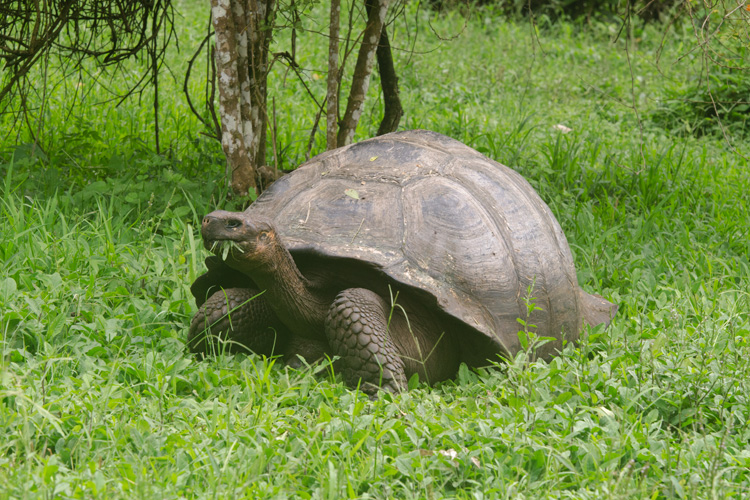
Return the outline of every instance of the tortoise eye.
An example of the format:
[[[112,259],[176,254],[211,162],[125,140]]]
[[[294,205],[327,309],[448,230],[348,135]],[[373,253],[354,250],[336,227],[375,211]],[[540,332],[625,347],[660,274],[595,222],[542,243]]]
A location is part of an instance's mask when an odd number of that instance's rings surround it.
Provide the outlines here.
[[[242,225],[241,221],[237,219],[230,219],[226,221],[225,225],[226,227],[231,229],[239,227]]]

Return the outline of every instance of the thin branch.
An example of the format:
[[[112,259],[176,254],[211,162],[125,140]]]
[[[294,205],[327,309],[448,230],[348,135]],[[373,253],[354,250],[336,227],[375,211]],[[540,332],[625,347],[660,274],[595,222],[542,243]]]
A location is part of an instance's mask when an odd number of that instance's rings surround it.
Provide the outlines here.
[[[213,124],[208,121],[195,107],[191,98],[189,90],[189,82],[193,66],[196,60],[203,50],[204,47],[214,34],[210,33],[205,36],[192,56],[188,61],[186,72],[183,82],[183,93],[185,94],[187,102],[191,111],[207,129],[211,130],[212,129],[216,130]],[[220,139],[220,134],[217,134],[215,138],[218,140]]]
[[[327,132],[326,137],[328,150],[335,149],[337,145],[338,115],[338,91],[340,84],[340,76],[338,63],[339,53],[340,0],[331,0],[330,14],[328,67],[327,80],[327,111],[326,128]]]

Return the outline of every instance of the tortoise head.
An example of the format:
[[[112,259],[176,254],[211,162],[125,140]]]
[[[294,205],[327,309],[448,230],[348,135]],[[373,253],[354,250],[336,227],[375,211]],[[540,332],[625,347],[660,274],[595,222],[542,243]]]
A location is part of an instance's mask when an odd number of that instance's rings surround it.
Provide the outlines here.
[[[231,267],[246,273],[262,267],[273,266],[277,251],[280,246],[275,228],[271,221],[257,216],[251,217],[243,212],[231,212],[219,210],[206,215],[203,219],[201,231],[205,247],[221,258]]]

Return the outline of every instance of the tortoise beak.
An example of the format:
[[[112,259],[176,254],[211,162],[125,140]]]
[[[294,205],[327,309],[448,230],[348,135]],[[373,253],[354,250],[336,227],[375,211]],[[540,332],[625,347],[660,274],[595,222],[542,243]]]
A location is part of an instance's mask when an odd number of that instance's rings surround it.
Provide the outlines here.
[[[253,232],[254,227],[250,224],[242,217],[242,213],[238,213],[223,211],[215,211],[203,217],[201,228],[202,237],[207,247],[215,241],[230,240],[237,240],[246,235]]]

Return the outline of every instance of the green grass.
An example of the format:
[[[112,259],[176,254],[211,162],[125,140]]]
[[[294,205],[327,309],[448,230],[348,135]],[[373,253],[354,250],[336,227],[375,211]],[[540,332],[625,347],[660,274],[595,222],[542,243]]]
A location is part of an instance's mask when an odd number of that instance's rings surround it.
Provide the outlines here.
[[[508,24],[480,13],[463,29],[463,19],[452,15],[431,18],[433,28],[443,37],[462,32],[455,42],[440,42],[431,35],[425,12],[407,15],[421,24],[415,54],[397,52],[407,128],[422,127],[446,133],[521,171],[551,206],[573,247],[581,285],[620,304],[620,311],[610,330],[594,330],[580,347],[570,346],[554,361],[528,363],[523,354],[497,370],[461,371],[456,380],[373,401],[346,387],[327,365],[292,371],[277,361],[238,355],[198,362],[185,352],[186,330],[195,308],[188,290],[206,255],[196,229],[202,214],[224,203],[221,148],[202,137],[179,92],[182,82],[164,82],[162,143],[171,147],[163,156],[154,155],[150,105],[137,103],[92,105],[108,96],[98,87],[68,116],[62,106],[47,109],[42,131],[43,159],[32,156],[24,130],[3,120],[4,145],[0,154],[0,436],[0,498],[735,498],[750,495],[750,364],[750,177],[747,160],[732,152],[721,135],[676,136],[633,114],[631,77],[621,45],[612,45],[610,27],[557,24],[539,33],[540,46],[533,53],[528,24]],[[665,90],[695,69],[689,64],[663,64],[663,77],[652,63],[660,39],[658,26],[643,27],[633,61],[635,92],[641,118],[658,107]],[[302,161],[315,111],[295,83],[275,80],[280,146],[286,167]],[[178,75],[204,28],[204,3],[184,1],[181,29],[183,52],[170,54],[170,65]],[[380,118],[375,84],[358,136],[371,136]],[[682,33],[668,37],[662,58],[674,62],[691,39]],[[326,48],[300,43],[308,62]],[[394,39],[406,48],[406,28],[401,24]],[[567,135],[552,128],[557,123],[574,129]],[[320,91],[325,83],[309,75],[311,84]],[[747,156],[747,144],[732,143]]]

